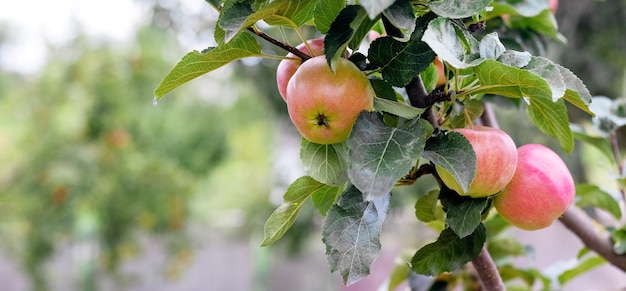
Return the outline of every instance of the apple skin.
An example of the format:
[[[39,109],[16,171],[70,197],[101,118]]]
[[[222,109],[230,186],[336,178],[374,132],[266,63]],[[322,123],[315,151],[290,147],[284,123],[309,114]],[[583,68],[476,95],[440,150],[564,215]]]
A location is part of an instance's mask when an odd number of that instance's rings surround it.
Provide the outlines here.
[[[499,214],[507,221],[518,228],[526,230],[538,230],[549,226],[568,209],[575,199],[575,186],[574,181],[569,170],[561,158],[549,148],[539,144],[528,144],[518,148],[518,164],[515,174],[510,182],[501,193],[496,196],[494,200],[495,207]]]
[[[332,144],[345,141],[351,132],[353,124],[361,111],[366,110],[371,111],[373,107],[374,90],[365,74],[359,70],[357,66],[345,58],[339,58],[334,64],[336,73],[332,72],[326,61],[326,57],[322,55],[310,59],[304,62],[288,82],[287,91],[287,107],[290,118],[303,137],[311,142],[321,144]]]
[[[290,59],[286,59],[281,61],[277,67],[277,71],[276,78],[278,90],[282,98],[286,101],[286,90],[288,83],[290,79],[295,73],[299,67],[303,62],[295,55],[291,53],[287,53],[287,57],[291,58],[295,58],[298,60]],[[313,52],[309,51],[304,43],[301,44],[295,47],[302,52],[312,56],[318,56],[324,54],[324,38],[310,39],[308,43]]]
[[[463,128],[453,129],[452,131],[462,134],[471,144],[476,154],[476,171],[475,176],[467,192],[463,192],[460,185],[450,173],[441,167],[436,166],[437,173],[446,186],[463,196],[469,196],[475,198],[480,198],[490,196],[495,194],[502,190],[509,182],[515,173],[518,157],[516,145],[510,136],[505,132],[499,129],[483,126],[475,126],[472,128]]]
[[[447,80],[445,73],[443,62],[436,57],[435,56],[435,60],[433,62],[437,71],[438,75],[438,77],[436,85],[437,87],[441,86],[445,84]]]
[[[549,5],[553,13],[557,13],[556,12],[558,8],[558,0],[549,0]]]

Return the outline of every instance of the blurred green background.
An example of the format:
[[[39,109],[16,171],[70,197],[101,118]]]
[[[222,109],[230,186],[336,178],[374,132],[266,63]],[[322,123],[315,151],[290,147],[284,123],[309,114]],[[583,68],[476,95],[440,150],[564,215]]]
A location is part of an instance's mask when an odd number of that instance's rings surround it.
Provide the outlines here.
[[[39,290],[337,290],[341,284],[338,275],[329,273],[324,261],[323,246],[318,235],[320,218],[306,204],[295,227],[275,246],[260,249],[264,221],[279,202],[286,187],[302,173],[298,156],[299,137],[287,119],[286,108],[275,87],[274,73],[277,61],[245,60],[213,72],[177,89],[153,107],[153,92],[162,78],[188,50],[200,50],[213,44],[212,31],[217,13],[202,0],[121,0],[95,5],[95,14],[82,15],[80,7],[91,5],[69,1],[56,3],[4,4],[0,16],[0,283],[6,291]],[[626,61],[626,24],[626,1],[563,1],[556,16],[569,45],[543,42],[544,53],[583,78],[593,95],[623,96]],[[381,255],[391,261],[402,248],[433,236],[410,217],[415,194],[428,191],[431,181],[427,180],[400,191],[386,236],[391,253]],[[558,150],[557,144],[520,120],[525,120],[523,110],[498,106],[501,126],[511,132],[517,143],[542,142]],[[100,20],[102,27],[115,28],[120,16],[132,18],[131,25],[105,33],[90,28],[91,22]],[[578,151],[566,158],[578,181],[586,180]],[[34,35],[23,23],[40,23],[39,33]],[[400,236],[408,225],[418,230],[414,236]],[[69,29],[59,35],[56,23],[69,23]],[[573,110],[571,119],[583,122],[586,117]],[[282,55],[282,51],[267,46],[264,51]],[[98,14],[100,5],[110,8]]]

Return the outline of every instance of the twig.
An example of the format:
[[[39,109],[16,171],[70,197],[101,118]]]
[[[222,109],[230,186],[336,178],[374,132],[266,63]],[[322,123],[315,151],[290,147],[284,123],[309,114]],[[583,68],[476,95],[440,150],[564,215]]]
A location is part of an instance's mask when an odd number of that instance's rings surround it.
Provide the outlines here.
[[[616,267],[626,272],[626,255],[619,255],[613,252],[613,244],[610,238],[601,234],[593,224],[592,220],[576,207],[570,207],[562,216],[559,220],[562,222],[564,226],[577,235],[586,247],[594,251]]]
[[[480,280],[483,290],[492,291],[502,291],[506,290],[503,282],[499,274],[498,270],[485,245],[481,250],[480,254],[476,258],[472,260],[472,265],[473,265]]]
[[[248,27],[247,30],[251,32],[269,42],[295,55],[304,61],[305,61],[311,58],[311,56],[299,50],[292,46],[285,43],[283,43],[275,39],[261,31],[255,29],[251,27]]]

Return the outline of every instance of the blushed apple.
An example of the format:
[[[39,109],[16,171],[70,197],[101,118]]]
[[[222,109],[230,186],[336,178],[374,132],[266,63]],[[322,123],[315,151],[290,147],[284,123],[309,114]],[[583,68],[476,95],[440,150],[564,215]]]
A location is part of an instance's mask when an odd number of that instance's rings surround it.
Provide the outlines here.
[[[442,61],[437,58],[439,57],[435,57],[435,59],[433,62],[434,65],[437,71],[438,77],[436,85],[438,87],[445,84],[447,80],[447,78],[445,72],[444,65]]]
[[[304,62],[288,82],[287,91],[287,107],[290,118],[303,137],[311,142],[321,144],[331,144],[345,141],[351,132],[353,124],[361,111],[373,109],[373,98],[375,94],[367,76],[359,70],[357,66],[345,58],[339,58],[334,64],[336,72],[333,72],[326,61],[326,57],[322,55],[310,59]]]
[[[548,227],[570,207],[574,200],[575,194],[575,185],[570,172],[564,162],[554,151],[540,144],[528,144],[518,148],[518,162],[515,174],[503,191],[495,197],[494,202],[495,208],[502,217],[516,227],[526,230],[535,230]]]
[[[456,179],[446,170],[436,165],[437,173],[446,186],[463,196],[470,196],[476,198],[487,197],[495,194],[502,190],[509,182],[514,175],[518,158],[516,145],[510,136],[505,132],[499,129],[483,126],[475,126],[472,128],[463,128],[453,129],[452,131],[462,134],[470,143],[476,155],[476,169],[475,176],[469,187],[468,191],[464,191]]]
[[[286,100],[286,89],[289,81],[294,74],[302,63],[302,61],[295,55],[291,53],[287,53],[287,57],[294,59],[285,59],[280,62],[277,68],[276,78],[278,90],[283,100]],[[312,51],[309,51],[306,45],[303,43],[295,47],[300,51],[309,55],[313,57],[321,55],[324,53],[324,38],[318,38],[316,39],[312,39],[308,41],[309,46]]]

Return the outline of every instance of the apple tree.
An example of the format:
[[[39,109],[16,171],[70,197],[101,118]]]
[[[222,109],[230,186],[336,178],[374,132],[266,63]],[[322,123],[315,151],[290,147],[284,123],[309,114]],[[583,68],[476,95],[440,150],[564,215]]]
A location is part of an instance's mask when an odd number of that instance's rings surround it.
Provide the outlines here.
[[[297,179],[286,190],[282,203],[266,221],[262,246],[270,246],[288,232],[304,202],[310,199],[322,218],[321,233],[330,270],[339,273],[347,286],[369,275],[371,265],[381,250],[381,228],[389,210],[394,188],[412,184],[425,175],[433,175],[439,186],[414,201],[416,218],[440,233],[435,241],[420,248],[391,272],[389,290],[411,276],[428,276],[433,286],[461,284],[470,286],[481,283],[485,290],[503,290],[521,282],[523,289],[538,284],[547,290],[607,261],[626,271],[626,228],[607,228],[610,238],[592,226],[593,220],[580,211],[581,206],[604,209],[618,220],[622,217],[618,199],[592,184],[575,185],[569,170],[556,154],[543,145],[522,146],[519,151],[506,132],[498,129],[491,101],[507,102],[526,110],[528,119],[544,134],[555,139],[566,153],[572,152],[576,139],[596,147],[612,159],[623,194],[625,176],[615,133],[624,123],[624,105],[602,99],[597,112],[591,103],[596,100],[575,73],[547,58],[536,49],[544,38],[563,41],[555,20],[556,1],[536,0],[437,0],[354,0],[216,0],[208,2],[220,13],[214,32],[216,46],[190,52],[167,74],[155,92],[155,104],[169,92],[188,81],[243,58],[266,58],[276,60],[279,90],[295,126],[303,136],[299,154],[307,175]],[[495,263],[491,256],[520,256],[517,242],[500,240],[498,234],[510,226],[531,229],[545,228],[557,219],[576,234],[585,245],[577,265],[554,278],[535,270]],[[589,130],[571,123],[567,112],[573,107],[586,113],[605,134],[595,135]],[[286,57],[264,53],[262,44],[284,49]],[[286,36],[295,34],[301,41],[293,46]]]

